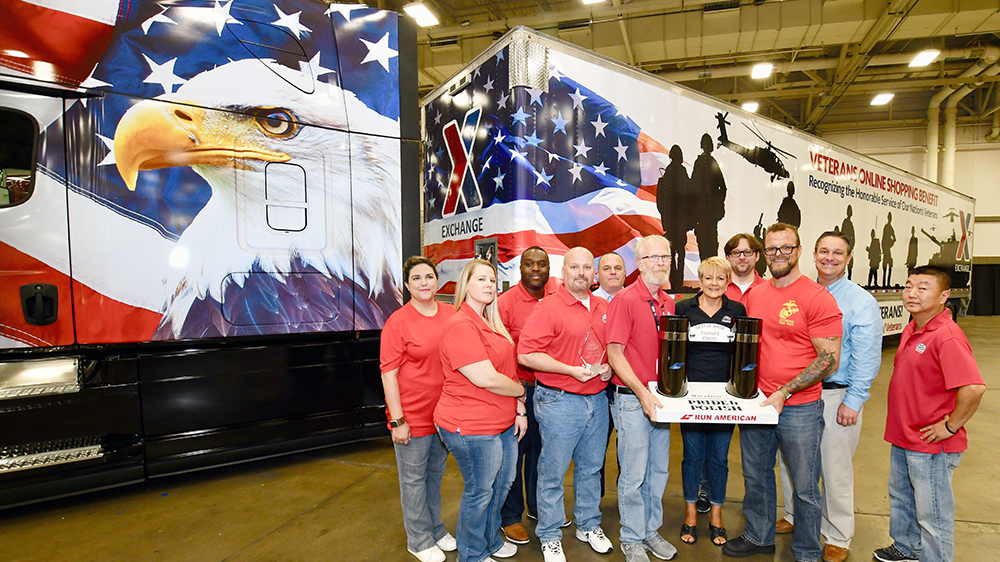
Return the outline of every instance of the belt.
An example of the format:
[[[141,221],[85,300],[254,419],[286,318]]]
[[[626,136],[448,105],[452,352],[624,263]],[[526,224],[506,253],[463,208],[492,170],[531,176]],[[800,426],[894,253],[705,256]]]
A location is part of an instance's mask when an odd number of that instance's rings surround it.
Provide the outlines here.
[[[537,381],[522,380],[518,381],[524,386],[535,386],[536,382]]]
[[[825,390],[830,389],[845,389],[849,388],[849,385],[840,383],[832,382],[823,382],[821,387]]]
[[[625,386],[613,385],[615,389],[616,394],[636,395],[630,388]]]
[[[547,385],[536,379],[535,384],[539,387],[545,388],[553,391],[562,392],[568,394],[582,396],[590,396],[572,392],[567,390]]]

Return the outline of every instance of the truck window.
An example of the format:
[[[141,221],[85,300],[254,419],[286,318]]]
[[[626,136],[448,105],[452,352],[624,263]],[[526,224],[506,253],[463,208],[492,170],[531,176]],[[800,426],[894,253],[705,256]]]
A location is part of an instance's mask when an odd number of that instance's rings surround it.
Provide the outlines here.
[[[38,126],[36,121],[28,114],[15,110],[0,108],[0,208],[13,206],[25,202],[33,191],[36,150],[38,145]]]

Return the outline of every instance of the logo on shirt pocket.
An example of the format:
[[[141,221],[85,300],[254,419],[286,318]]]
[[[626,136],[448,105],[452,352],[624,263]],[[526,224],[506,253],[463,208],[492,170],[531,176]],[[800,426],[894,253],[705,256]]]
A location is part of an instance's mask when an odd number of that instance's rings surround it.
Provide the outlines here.
[[[926,348],[926,344],[922,343],[919,343],[915,348],[915,352],[922,354],[925,352]]]

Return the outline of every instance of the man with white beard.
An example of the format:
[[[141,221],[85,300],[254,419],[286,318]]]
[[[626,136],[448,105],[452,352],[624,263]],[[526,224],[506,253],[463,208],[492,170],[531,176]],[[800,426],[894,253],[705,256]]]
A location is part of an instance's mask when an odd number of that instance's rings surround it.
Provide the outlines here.
[[[676,549],[658,533],[663,517],[662,499],[668,476],[670,429],[668,423],[655,423],[656,409],[663,404],[646,386],[657,379],[656,367],[659,354],[658,325],[660,316],[675,314],[674,301],[661,287],[669,280],[671,251],[669,242],[663,236],[647,236],[636,243],[634,251],[641,279],[618,293],[610,305],[607,327],[608,357],[615,374],[613,400],[611,410],[617,432],[618,454],[620,469],[618,488],[622,548],[627,562],[648,562],[647,550],[661,560],[669,560],[676,556]]]

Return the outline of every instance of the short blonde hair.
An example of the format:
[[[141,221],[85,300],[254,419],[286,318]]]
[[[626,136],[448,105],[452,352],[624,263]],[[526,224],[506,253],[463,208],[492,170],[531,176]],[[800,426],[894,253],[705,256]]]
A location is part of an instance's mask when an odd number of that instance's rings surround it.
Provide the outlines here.
[[[454,308],[456,313],[465,301],[467,296],[467,287],[470,280],[476,267],[481,265],[490,268],[496,278],[498,272],[491,262],[480,259],[473,259],[468,262],[461,272],[458,280],[456,284]],[[498,311],[497,298],[494,298],[492,302],[485,306],[483,310],[482,316],[487,325],[494,331],[503,336],[513,344],[513,340],[501,319]]]
[[[700,263],[697,272],[700,280],[704,275],[710,272],[720,272],[725,274],[727,281],[731,280],[732,276],[732,268],[729,261],[719,256],[711,256]]]

